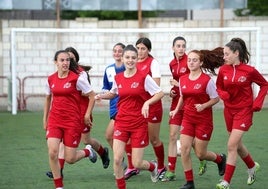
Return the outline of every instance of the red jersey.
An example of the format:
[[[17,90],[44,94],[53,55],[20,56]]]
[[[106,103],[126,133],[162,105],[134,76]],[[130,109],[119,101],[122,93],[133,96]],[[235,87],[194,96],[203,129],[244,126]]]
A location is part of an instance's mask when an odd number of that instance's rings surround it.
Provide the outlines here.
[[[267,93],[268,88],[268,84],[264,77],[253,67],[245,64],[241,62],[239,65],[224,65],[220,67],[219,72],[216,83],[218,92],[221,97],[222,91],[229,93],[229,98],[224,100],[224,105],[229,108],[237,109],[246,107],[261,108],[264,100]],[[252,83],[255,83],[260,86],[260,90],[253,103],[253,96]]]
[[[145,60],[137,63],[137,69],[140,70],[146,75],[148,74],[149,75],[153,78],[160,78],[161,76],[160,72],[160,68],[157,66],[156,65],[153,69],[151,66],[153,62],[153,61],[157,61],[151,56],[148,56]],[[154,112],[163,111],[162,108],[162,103],[160,99],[159,101],[151,105],[150,106],[149,111],[149,115],[155,115]],[[151,96],[147,94],[147,98],[148,100]],[[161,120],[160,118],[159,122]]]
[[[66,78],[59,78],[57,72],[48,77],[49,92],[52,94],[52,101],[51,108],[49,113],[48,122],[48,127],[52,126],[56,126],[64,128],[76,128],[81,129],[80,103],[81,95],[80,97],[81,92],[77,90],[77,85],[78,75],[70,71]]]
[[[212,79],[207,74],[203,73],[202,73],[198,79],[194,80],[190,80],[189,78],[189,74],[184,75],[180,77],[179,85],[180,89],[180,92],[183,96],[184,112],[183,119],[192,120],[199,120],[203,122],[207,121],[211,124],[213,120],[212,119],[212,107],[207,108],[200,112],[197,112],[196,107],[195,109],[195,104],[201,104],[205,103],[211,99],[211,98],[215,98],[219,96],[218,95],[216,91],[216,86]]]
[[[185,53],[181,58],[182,59],[177,59],[174,54],[174,58],[169,64],[170,70],[172,74],[173,79],[174,79],[179,82],[180,77],[183,75],[190,73],[190,70],[188,69],[187,62],[188,57]],[[175,86],[174,86],[170,89],[176,91],[177,95],[173,98],[172,99],[171,110],[173,110],[175,109],[180,96],[179,89],[179,87]]]
[[[113,86],[112,90],[116,89],[119,97],[118,105],[118,112],[115,121],[115,126],[119,126],[125,128],[134,129],[143,125],[146,121],[141,112],[144,103],[148,98],[148,91],[152,95],[161,91],[161,88],[155,83],[151,77],[143,73],[138,69],[134,76],[127,78],[125,77],[123,72],[119,73],[115,76],[115,81],[116,87]]]

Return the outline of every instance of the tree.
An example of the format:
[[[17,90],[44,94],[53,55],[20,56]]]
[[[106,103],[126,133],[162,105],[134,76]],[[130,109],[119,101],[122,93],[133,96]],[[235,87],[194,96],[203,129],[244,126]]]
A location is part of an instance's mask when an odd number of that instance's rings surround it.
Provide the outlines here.
[[[248,0],[248,7],[244,9],[237,9],[233,12],[238,16],[268,16],[268,0]]]

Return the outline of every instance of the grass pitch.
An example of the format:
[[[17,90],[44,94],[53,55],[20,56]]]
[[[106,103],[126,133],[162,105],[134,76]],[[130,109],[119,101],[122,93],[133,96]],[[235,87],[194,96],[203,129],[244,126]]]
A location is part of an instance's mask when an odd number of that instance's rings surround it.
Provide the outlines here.
[[[45,172],[49,170],[47,148],[45,138],[45,132],[42,127],[42,112],[20,112],[16,115],[13,115],[9,112],[0,112],[0,189],[35,189],[33,188],[43,189],[54,188],[52,180],[46,177]],[[255,161],[259,162],[261,166],[261,170],[257,175],[257,181],[251,186],[246,185],[247,176],[246,167],[243,162],[239,159],[235,173],[231,185],[231,189],[263,189],[268,186],[265,186],[268,166],[268,150],[267,145],[268,141],[267,137],[268,129],[267,120],[268,110],[266,109],[254,114],[254,124],[248,133],[245,134],[243,140],[251,153]],[[100,189],[116,188],[113,175],[112,162],[112,152],[110,149],[111,166],[107,169],[102,169],[101,158],[93,165],[88,159],[84,159],[73,165],[65,164],[64,175],[64,184],[66,189]],[[177,180],[173,182],[161,183],[163,182],[151,183],[149,172],[145,171],[127,181],[127,189],[138,189],[142,188],[151,189],[157,189],[178,188],[185,182],[180,160],[178,157],[176,172]],[[226,133],[222,112],[222,110],[215,110],[214,117],[214,133],[209,145],[209,150],[221,153],[226,153],[227,131]],[[209,162],[207,172],[202,176],[198,176],[198,161],[193,153],[192,158],[195,177],[195,185],[197,189],[213,189],[221,177],[219,176],[216,164]],[[101,141],[104,146],[109,146],[105,140],[104,134],[108,121],[108,113],[105,111],[96,111],[94,114],[94,127],[92,131],[91,136]],[[167,149],[169,132],[167,111],[166,109],[161,128],[161,138],[165,145],[166,161],[167,163]],[[148,146],[145,152],[144,159],[150,160],[155,159],[151,146]],[[82,144],[79,148],[83,148]]]

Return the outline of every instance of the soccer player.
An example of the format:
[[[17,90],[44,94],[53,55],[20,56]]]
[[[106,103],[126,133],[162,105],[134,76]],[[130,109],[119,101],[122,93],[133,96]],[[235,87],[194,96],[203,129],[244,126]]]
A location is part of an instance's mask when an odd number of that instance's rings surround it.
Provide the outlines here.
[[[108,91],[112,88],[112,83],[113,85],[115,75],[119,73],[124,71],[125,69],[124,65],[122,61],[122,56],[123,50],[125,47],[126,46],[122,43],[118,43],[114,45],[113,50],[113,57],[115,61],[115,63],[108,65],[105,69],[103,80],[103,86],[102,88],[103,92],[107,92]],[[117,109],[118,96],[115,96],[114,98],[110,100],[109,105],[110,122],[109,123],[107,127],[105,136],[107,141],[111,147],[112,148],[113,141],[114,121],[118,110]]]
[[[170,116],[174,117],[183,106],[184,110],[180,133],[181,151],[181,159],[184,171],[186,182],[180,189],[195,189],[191,157],[190,157],[192,146],[197,157],[201,160],[214,161],[218,166],[219,175],[223,175],[225,170],[226,156],[223,154],[217,154],[207,150],[207,147],[213,131],[213,119],[212,106],[219,102],[219,98],[216,90],[216,86],[211,77],[203,71],[207,71],[215,75],[214,69],[222,65],[223,64],[222,53],[222,48],[218,48],[211,51],[205,50],[200,51],[196,50],[191,51],[188,55],[187,65],[191,73],[181,76],[179,82],[180,96],[176,109],[170,112]]]
[[[120,73],[115,76],[115,81],[111,90],[104,94],[99,94],[94,97],[98,100],[103,99],[109,99],[113,98],[118,94],[119,98],[118,105],[118,112],[116,116],[114,127],[113,142],[114,166],[114,171],[117,187],[119,189],[126,189],[126,183],[123,170],[121,165],[125,151],[126,142],[131,141],[132,155],[132,162],[135,168],[142,170],[147,170],[151,172],[151,180],[155,183],[158,179],[157,163],[143,160],[144,149],[149,144],[148,133],[148,124],[146,118],[148,118],[150,105],[157,102],[162,98],[164,94],[161,89],[151,77],[151,76],[139,70],[136,66],[138,59],[138,53],[136,48],[132,45],[127,45],[124,50],[122,59],[124,63],[126,70]],[[148,99],[147,93],[150,93],[151,97]]]
[[[170,70],[173,77],[170,81],[172,87],[170,91],[170,96],[172,99],[170,109],[170,111],[175,109],[177,105],[180,95],[178,86],[179,78],[184,75],[190,72],[187,65],[186,45],[186,41],[184,37],[179,36],[174,38],[172,46],[174,57],[169,64]],[[169,134],[168,157],[168,169],[164,176],[164,177],[158,179],[164,182],[169,181],[174,181],[176,178],[175,172],[176,168],[177,156],[177,141],[182,120],[183,114],[183,110],[181,110],[173,117],[169,117]],[[206,170],[206,160],[202,160],[204,161],[200,161],[199,171],[199,175],[203,175]]]
[[[165,158],[164,150],[164,146],[159,136],[160,132],[160,128],[163,114],[163,109],[161,99],[156,104],[151,105],[149,115],[147,119],[148,123],[148,129],[150,142],[153,147],[153,149],[157,158],[158,168],[158,178],[164,177],[166,170],[164,163],[164,156]],[[143,37],[138,39],[136,43],[136,47],[138,51],[138,59],[137,68],[144,73],[150,75],[159,86],[160,86],[161,75],[159,62],[150,54],[152,47],[151,41],[147,37]],[[127,179],[134,175],[138,174],[139,170],[135,169],[131,161],[131,149],[130,145],[127,145],[126,150],[128,158],[128,168],[125,174],[125,178]],[[148,93],[148,99],[150,96]]]
[[[81,122],[81,110],[80,106],[81,94],[90,98],[94,101],[94,93],[87,79],[87,75],[84,71],[79,75],[69,70],[70,62],[70,56],[66,50],[60,50],[55,53],[54,62],[57,67],[57,71],[48,77],[46,88],[46,96],[44,108],[43,122],[43,126],[46,131],[46,135],[48,148],[49,162],[53,174],[54,184],[56,189],[63,189],[63,178],[61,174],[59,162],[58,158],[60,145],[61,141],[63,141],[64,147],[64,158],[66,162],[72,164],[88,156],[91,161],[96,161],[96,152],[89,146],[82,150],[77,150],[81,137],[81,132],[83,128]],[[84,116],[84,121],[86,125],[91,126],[92,124],[90,117],[92,108],[92,102],[89,101],[87,111]]]
[[[222,181],[216,185],[216,189],[229,189],[232,177],[235,171],[237,159],[238,155],[244,162],[248,169],[248,177],[247,184],[250,185],[254,183],[256,179],[256,173],[259,169],[260,165],[254,161],[242,140],[243,135],[249,130],[252,124],[253,112],[261,111],[266,94],[267,94],[268,84],[264,77],[253,67],[247,64],[249,61],[250,55],[244,41],[240,38],[234,38],[224,46],[224,57],[225,65],[220,68],[216,83],[218,93],[224,104],[224,115],[227,131],[229,135],[227,149],[228,147],[228,154],[225,174]],[[252,83],[256,83],[260,88],[260,89],[255,99],[253,95]]]
[[[83,118],[87,110],[88,105],[89,101],[89,98],[81,95],[81,101],[80,105],[81,109],[81,124],[82,124],[84,128],[82,132],[81,138],[82,142],[86,145],[91,145],[94,150],[98,153],[102,160],[103,168],[105,169],[109,167],[110,160],[109,155],[109,151],[107,147],[103,147],[103,146],[99,141],[94,138],[91,137],[90,134],[91,127],[87,125],[84,124],[84,122]],[[91,68],[91,66],[87,66],[81,65],[78,64],[80,58],[78,53],[76,49],[72,47],[67,47],[65,50],[69,53],[71,61],[70,63],[70,67],[69,69],[77,74],[80,74],[80,72],[86,71],[86,72],[89,84],[90,83],[90,79],[88,73],[87,73]],[[61,173],[63,176],[63,170],[65,161],[64,158],[64,146],[61,142],[60,146],[59,157],[59,161],[61,169]],[[51,171],[49,171],[45,174],[50,178],[53,178],[53,175]],[[93,99],[92,103],[91,107],[95,106],[94,105],[94,101]],[[92,114],[90,115],[91,121],[93,121]]]

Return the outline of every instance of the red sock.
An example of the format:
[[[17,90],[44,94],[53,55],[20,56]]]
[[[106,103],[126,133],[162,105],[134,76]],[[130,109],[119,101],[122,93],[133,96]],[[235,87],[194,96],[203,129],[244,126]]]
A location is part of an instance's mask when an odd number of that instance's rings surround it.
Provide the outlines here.
[[[132,149],[131,144],[126,144],[125,150],[127,155],[128,161],[128,168],[130,169],[134,169],[134,167],[132,163],[132,154],[131,156],[132,152]]]
[[[165,167],[164,162],[164,156],[165,158],[164,151],[164,146],[162,142],[161,145],[160,145],[156,147],[154,147],[154,151],[157,158],[158,166],[158,168],[159,170],[164,168]]]
[[[64,168],[65,160],[66,159],[59,159],[60,168],[63,169]]]
[[[169,171],[174,172],[175,172],[176,165],[177,157],[174,157],[168,156],[168,165]]]
[[[97,152],[99,155],[100,156],[102,156],[104,153],[104,149],[102,145],[101,144]]]
[[[150,166],[149,165],[149,170],[150,172],[154,171],[155,167],[155,164],[151,162],[149,162]]]
[[[188,181],[193,181],[193,170],[191,169],[187,171],[184,171],[185,177],[187,182]]]
[[[226,167],[224,176],[224,180],[228,182],[229,183],[230,183],[235,170],[236,166],[228,164],[226,164]]]
[[[83,150],[85,153],[85,157],[89,157],[90,153],[91,152],[87,149],[83,149]]]
[[[59,179],[54,179],[54,182],[55,188],[62,187],[63,187],[63,182],[62,178],[57,178]]]
[[[116,184],[118,189],[126,189],[126,183],[124,177],[123,178],[117,179],[116,180]]]
[[[252,158],[250,154],[249,153],[246,157],[242,158],[242,159],[249,169],[253,168],[255,165],[255,163]]]
[[[221,163],[222,159],[222,157],[218,154],[216,154],[216,159],[213,161],[218,164]]]

